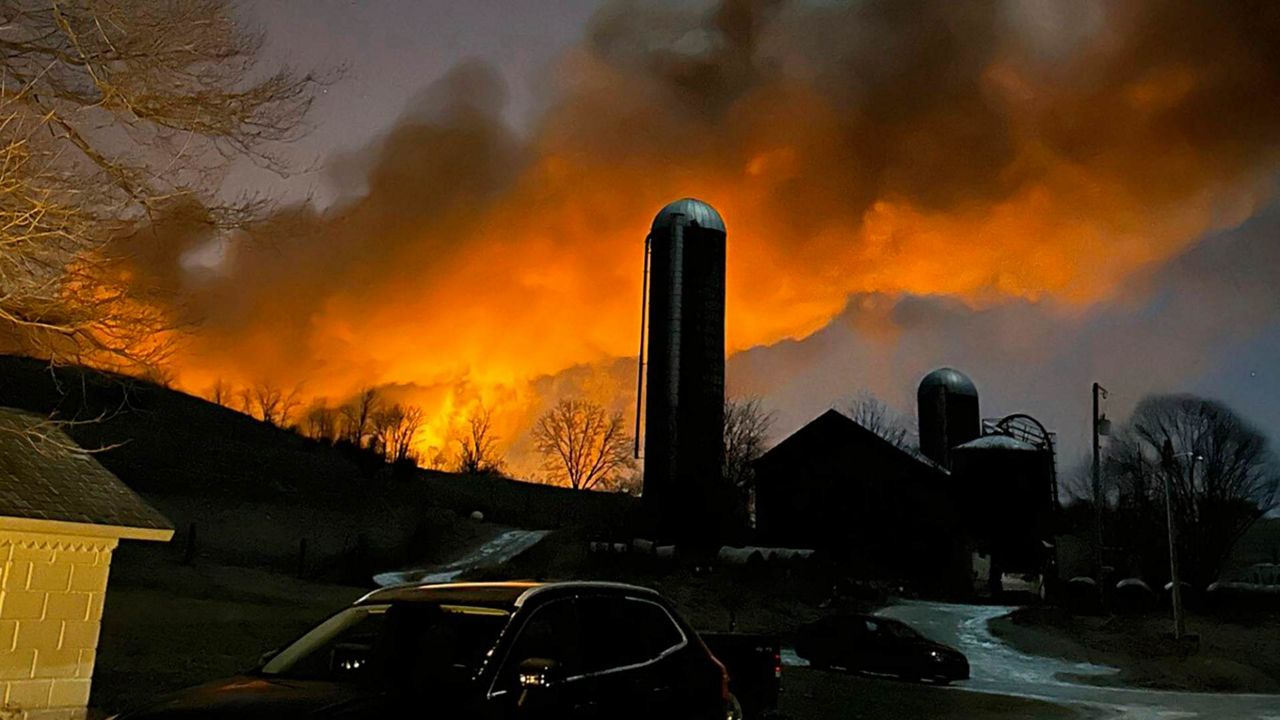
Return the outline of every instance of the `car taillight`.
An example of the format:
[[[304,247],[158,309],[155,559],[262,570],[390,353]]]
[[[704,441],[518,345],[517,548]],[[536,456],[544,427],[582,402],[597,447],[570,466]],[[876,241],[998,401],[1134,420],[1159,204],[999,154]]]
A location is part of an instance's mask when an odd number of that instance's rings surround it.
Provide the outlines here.
[[[721,696],[723,701],[728,703],[731,695],[730,686],[730,677],[726,667],[721,661],[708,651],[708,656],[714,664],[720,675]]]

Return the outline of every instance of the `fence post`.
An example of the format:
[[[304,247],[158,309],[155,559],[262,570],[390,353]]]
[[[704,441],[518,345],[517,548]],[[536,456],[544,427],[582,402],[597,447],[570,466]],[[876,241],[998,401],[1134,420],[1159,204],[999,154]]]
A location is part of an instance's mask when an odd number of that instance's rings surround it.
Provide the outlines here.
[[[192,564],[195,555],[197,542],[197,526],[195,522],[189,523],[183,557],[183,564],[188,565]]]

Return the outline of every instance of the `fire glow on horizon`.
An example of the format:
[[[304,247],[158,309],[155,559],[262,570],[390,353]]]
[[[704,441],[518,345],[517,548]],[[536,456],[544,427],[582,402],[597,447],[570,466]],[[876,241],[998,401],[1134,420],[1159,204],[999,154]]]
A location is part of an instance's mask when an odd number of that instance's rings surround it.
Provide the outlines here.
[[[421,405],[429,418],[418,445],[439,448],[476,404],[492,407],[503,446],[517,446],[535,417],[561,394],[583,395],[624,410],[635,396],[620,359],[635,356],[643,240],[654,212],[674,198],[693,195],[717,207],[728,224],[728,351],[807,336],[832,321],[855,293],[947,295],[979,307],[1020,298],[1053,300],[1068,310],[1114,299],[1132,274],[1180,254],[1206,232],[1240,223],[1271,198],[1280,127],[1280,71],[1265,35],[1278,24],[1195,3],[1091,3],[1083,24],[1064,3],[1013,2],[961,7],[949,2],[865,3],[849,9],[727,1],[709,12],[626,9],[604,11],[562,66],[560,94],[526,141],[501,125],[501,84],[484,66],[463,65],[429,89],[358,165],[360,193],[323,212],[304,206],[282,210],[251,239],[211,236],[195,208],[176,208],[152,228],[167,250],[139,254],[138,277],[176,291],[175,315],[200,321],[173,358],[177,385],[198,394],[219,378],[240,386],[268,380],[338,404],[366,385],[380,386],[387,397]],[[1194,44],[1171,28],[1197,27]],[[515,470],[532,471],[529,459],[514,457]]]

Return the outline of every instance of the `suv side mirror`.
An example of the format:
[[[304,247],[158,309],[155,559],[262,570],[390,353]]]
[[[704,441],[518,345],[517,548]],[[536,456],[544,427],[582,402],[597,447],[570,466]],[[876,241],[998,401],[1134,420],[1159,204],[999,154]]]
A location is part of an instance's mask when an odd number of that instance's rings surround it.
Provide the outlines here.
[[[563,674],[560,665],[554,660],[543,658],[528,658],[519,664],[517,673],[519,686],[526,691],[549,688],[559,684],[563,679]]]

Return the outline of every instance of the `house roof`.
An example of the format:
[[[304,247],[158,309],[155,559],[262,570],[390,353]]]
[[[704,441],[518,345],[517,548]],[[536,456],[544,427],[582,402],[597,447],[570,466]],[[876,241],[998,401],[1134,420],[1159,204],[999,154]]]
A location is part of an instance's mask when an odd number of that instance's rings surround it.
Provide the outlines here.
[[[57,425],[37,416],[9,408],[0,408],[0,522],[15,529],[86,534],[97,525],[103,535],[128,538],[166,540],[172,536],[173,527],[162,515],[76,444]]]
[[[900,462],[920,465],[941,475],[949,474],[945,468],[920,454],[897,446],[833,408],[825,412],[777,444],[757,459],[757,463],[765,462],[774,457],[798,450],[811,442],[821,442],[832,434],[842,434],[869,444],[892,456]]]

